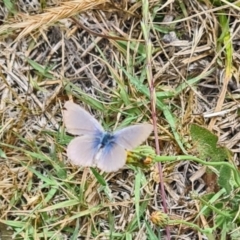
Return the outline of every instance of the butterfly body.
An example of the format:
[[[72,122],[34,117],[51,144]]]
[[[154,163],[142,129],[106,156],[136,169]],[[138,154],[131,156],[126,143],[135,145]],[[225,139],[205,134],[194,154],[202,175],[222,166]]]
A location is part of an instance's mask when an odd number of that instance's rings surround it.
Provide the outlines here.
[[[125,165],[126,157],[126,150],[131,150],[139,145],[149,136],[153,129],[152,125],[147,123],[143,124],[133,125],[122,129],[112,133],[104,130],[99,122],[85,110],[78,105],[69,101],[64,104],[63,119],[68,132],[78,136],[70,142],[67,148],[67,156],[74,164],[84,166],[95,166],[107,172],[116,171]]]
[[[100,148],[104,148],[104,147],[108,148],[112,147],[115,143],[115,140],[116,138],[112,133],[106,132],[105,131],[100,142]]]
[[[111,150],[116,143],[116,138],[113,133],[107,132],[102,132],[100,136],[98,135],[95,136],[94,145],[93,144],[93,149],[97,149],[97,151],[98,153],[102,151],[108,153],[108,151],[112,151]],[[97,158],[96,155],[95,158]]]

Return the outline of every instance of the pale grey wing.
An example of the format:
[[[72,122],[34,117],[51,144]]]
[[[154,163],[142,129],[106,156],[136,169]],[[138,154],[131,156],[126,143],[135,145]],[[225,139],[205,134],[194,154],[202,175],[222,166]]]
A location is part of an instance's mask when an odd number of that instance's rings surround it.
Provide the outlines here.
[[[89,113],[81,107],[78,105],[70,101],[67,101],[64,106],[63,115],[63,121],[66,127],[67,131],[68,132],[75,135],[92,134],[96,134],[104,131],[100,123]]]
[[[115,132],[114,135],[116,138],[116,143],[126,149],[131,150],[135,148],[145,141],[152,132],[153,130],[153,126],[150,124],[144,123],[142,124],[134,125],[127,127]]]
[[[96,155],[98,151],[98,149],[96,146],[96,144],[94,144],[95,140],[94,136],[88,136],[83,136],[77,137],[72,140],[67,147],[67,155],[68,157],[71,161],[73,163],[76,165],[83,166],[94,166],[94,158]]]
[[[115,144],[109,149],[107,146],[107,148],[103,148],[97,157],[96,162],[97,167],[102,170],[106,172],[114,172],[118,170],[124,166],[126,162],[127,155],[126,150],[119,145]]]

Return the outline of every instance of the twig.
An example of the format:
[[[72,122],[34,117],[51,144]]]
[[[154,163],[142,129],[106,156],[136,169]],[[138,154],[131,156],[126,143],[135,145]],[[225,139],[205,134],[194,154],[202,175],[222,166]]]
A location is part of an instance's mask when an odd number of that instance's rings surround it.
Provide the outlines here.
[[[157,155],[160,155],[160,150],[158,138],[157,124],[156,105],[156,97],[155,93],[154,82],[152,72],[152,44],[150,38],[149,31],[150,33],[149,21],[151,18],[149,15],[149,11],[148,2],[147,0],[143,0],[143,7],[142,5],[143,13],[143,22],[141,23],[146,46],[146,53],[147,59],[146,66],[146,70],[148,82],[150,95],[151,108],[154,131],[155,140],[156,152]],[[163,206],[164,211],[167,215],[168,209],[167,211],[166,198],[164,186],[163,175],[162,170],[162,166],[161,162],[158,162],[158,168],[160,181],[161,195]],[[166,226],[166,229],[167,239],[170,240],[170,231],[169,226]]]

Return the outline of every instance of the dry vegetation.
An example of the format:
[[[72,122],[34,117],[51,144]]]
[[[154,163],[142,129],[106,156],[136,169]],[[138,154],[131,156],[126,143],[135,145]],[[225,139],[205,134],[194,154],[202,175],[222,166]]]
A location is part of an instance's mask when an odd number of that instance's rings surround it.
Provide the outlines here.
[[[169,218],[174,222],[166,229],[164,223],[160,226],[153,223],[159,215],[150,215],[157,211],[163,211],[160,189],[158,168],[153,166],[147,170],[136,168],[129,165],[116,173],[106,174],[99,172],[103,178],[89,168],[80,168],[70,164],[65,154],[66,144],[73,138],[64,131],[61,112],[64,102],[71,98],[97,116],[107,130],[133,123],[152,120],[152,105],[156,102],[158,141],[152,135],[147,142],[155,149],[159,143],[161,155],[174,156],[184,154],[198,156],[198,152],[192,143],[189,131],[190,124],[194,123],[207,128],[219,137],[218,143],[232,151],[232,156],[228,161],[235,166],[239,165],[240,140],[239,101],[240,24],[240,4],[223,1],[162,1],[113,1],[66,1],[54,0],[50,1],[26,0],[15,1],[3,0],[0,6],[0,141],[0,239],[5,240],[14,233],[14,239],[158,239],[166,239],[166,231],[171,234],[171,239],[220,239],[222,233],[216,225],[216,212],[207,215],[200,211],[205,206],[200,196],[211,193],[214,197],[221,189],[216,182],[216,176],[194,161],[172,161],[163,163],[164,184]],[[177,220],[183,220],[197,225],[201,229],[216,227],[211,235]],[[226,228],[228,234],[233,231],[237,236],[239,223],[236,212],[234,226]],[[237,201],[239,185],[226,196]],[[151,99],[148,86],[154,80],[155,98]],[[223,212],[233,207],[225,197]],[[11,230],[7,230],[7,226],[11,226]]]

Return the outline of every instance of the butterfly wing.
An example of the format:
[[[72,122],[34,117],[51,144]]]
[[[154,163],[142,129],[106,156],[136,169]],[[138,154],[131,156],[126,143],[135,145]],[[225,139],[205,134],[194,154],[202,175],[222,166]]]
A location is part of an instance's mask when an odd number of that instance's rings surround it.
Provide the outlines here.
[[[81,107],[78,105],[70,101],[67,101],[64,106],[63,115],[63,120],[68,132],[75,135],[92,134],[100,133],[104,131],[100,123],[89,113]]]
[[[146,140],[153,130],[153,126],[151,124],[143,123],[144,124],[140,124],[127,127],[115,132],[114,136],[116,137],[116,143],[126,149],[131,150],[135,148],[141,144],[142,142]]]
[[[96,162],[97,167],[102,170],[106,172],[113,172],[118,170],[124,166],[126,161],[127,154],[124,148],[123,148],[119,145],[115,144],[111,146],[105,146],[101,151],[97,157]]]
[[[85,136],[82,136],[74,138],[69,144],[67,148],[67,155],[71,162],[75,164],[75,165],[84,166],[94,166],[94,159],[99,150],[98,143],[95,136],[93,135],[89,135]]]

